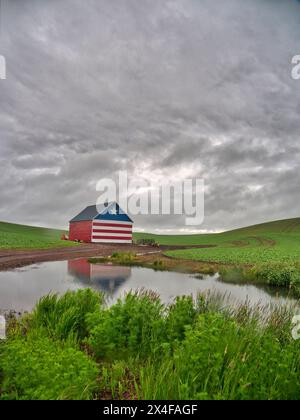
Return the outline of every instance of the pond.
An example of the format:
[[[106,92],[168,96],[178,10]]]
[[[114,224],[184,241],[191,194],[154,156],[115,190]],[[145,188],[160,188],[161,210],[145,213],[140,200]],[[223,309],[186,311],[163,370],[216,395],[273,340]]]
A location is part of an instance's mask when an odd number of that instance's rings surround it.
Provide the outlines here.
[[[144,289],[153,290],[159,294],[163,302],[168,303],[175,297],[179,295],[195,295],[199,292],[215,291],[224,295],[233,302],[243,302],[247,300],[253,305],[259,303],[263,305],[273,303],[277,304],[288,303],[294,304],[296,301],[273,289],[258,287],[251,285],[230,284],[221,282],[218,274],[212,275],[206,275],[201,279],[194,275],[163,271],[156,271],[146,268],[105,265],[94,265],[89,263],[87,259],[75,259],[67,261],[49,262],[29,266],[9,271],[0,272],[0,313],[11,310],[23,312],[31,310],[39,298],[49,293],[57,293],[62,294],[68,290],[76,290],[82,288],[89,287],[95,290],[107,292],[112,302],[130,290]]]

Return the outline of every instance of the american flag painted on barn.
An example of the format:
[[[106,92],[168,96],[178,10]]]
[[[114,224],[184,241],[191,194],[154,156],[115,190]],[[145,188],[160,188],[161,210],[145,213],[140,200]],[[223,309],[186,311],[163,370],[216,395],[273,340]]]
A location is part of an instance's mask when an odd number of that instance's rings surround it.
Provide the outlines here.
[[[100,219],[99,220],[95,219],[93,222],[92,231],[92,242],[96,243],[97,242],[103,242],[128,243],[132,243],[132,223],[127,221],[108,220]]]
[[[99,205],[95,205],[87,207],[70,221],[70,227],[69,236],[70,240],[83,240],[84,242],[103,243],[132,243],[132,236],[133,222],[125,212],[119,207],[118,203],[115,202],[111,203],[106,203]]]
[[[117,203],[111,203],[106,210],[102,212],[93,220],[92,233],[92,242],[96,243],[99,242],[103,243],[107,242],[122,243],[132,243],[132,227],[133,223],[129,217],[124,213]]]

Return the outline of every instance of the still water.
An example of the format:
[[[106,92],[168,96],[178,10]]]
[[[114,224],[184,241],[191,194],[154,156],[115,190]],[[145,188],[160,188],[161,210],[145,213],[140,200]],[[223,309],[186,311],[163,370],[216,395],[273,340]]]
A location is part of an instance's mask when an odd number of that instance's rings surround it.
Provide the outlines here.
[[[92,265],[85,259],[75,259],[70,261],[48,262],[8,271],[0,272],[0,312],[11,310],[20,311],[30,311],[39,298],[51,292],[61,294],[69,290],[75,290],[86,287],[105,292],[109,295],[112,302],[130,290],[143,289],[151,289],[160,295],[163,302],[168,303],[175,297],[179,295],[195,295],[199,292],[216,291],[222,294],[226,294],[227,298],[235,302],[244,302],[248,300],[251,304],[294,303],[295,301],[271,289],[247,285],[230,284],[221,282],[218,275],[205,276],[201,280],[194,275],[171,272],[156,271],[144,268],[115,266],[109,265]]]

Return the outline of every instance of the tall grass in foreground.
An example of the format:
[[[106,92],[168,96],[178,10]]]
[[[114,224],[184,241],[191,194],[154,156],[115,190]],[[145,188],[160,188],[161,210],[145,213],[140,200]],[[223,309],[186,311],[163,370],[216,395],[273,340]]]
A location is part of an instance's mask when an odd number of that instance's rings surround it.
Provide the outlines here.
[[[143,291],[129,294],[110,307],[105,305],[104,295],[86,289],[78,292],[69,292],[64,297],[47,296],[40,301],[33,312],[10,325],[8,340],[0,345],[0,399],[90,399],[94,398],[111,399],[300,399],[300,341],[294,341],[291,335],[291,321],[294,310],[284,307],[250,307],[248,303],[235,307],[229,306],[225,298],[215,294],[199,295],[195,301],[189,296],[179,297],[169,306],[163,305],[156,293]]]

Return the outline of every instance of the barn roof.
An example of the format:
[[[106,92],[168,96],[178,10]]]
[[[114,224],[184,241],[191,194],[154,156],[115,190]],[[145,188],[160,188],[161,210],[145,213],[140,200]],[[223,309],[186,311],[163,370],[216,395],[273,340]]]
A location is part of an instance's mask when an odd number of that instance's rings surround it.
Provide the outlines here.
[[[99,213],[98,213],[96,205],[92,205],[87,207],[76,216],[72,219],[71,218],[70,222],[85,221],[93,220]]]
[[[99,217],[102,214],[113,204],[117,204],[115,205],[124,213],[118,217],[122,216],[127,218],[123,220],[133,221],[122,211],[123,210],[119,207],[118,203],[114,203],[112,202],[110,203],[104,203],[97,205],[92,205],[87,207],[76,216],[72,219],[71,218],[70,222],[89,221]],[[105,215],[108,216],[104,218],[110,218],[111,215]]]

